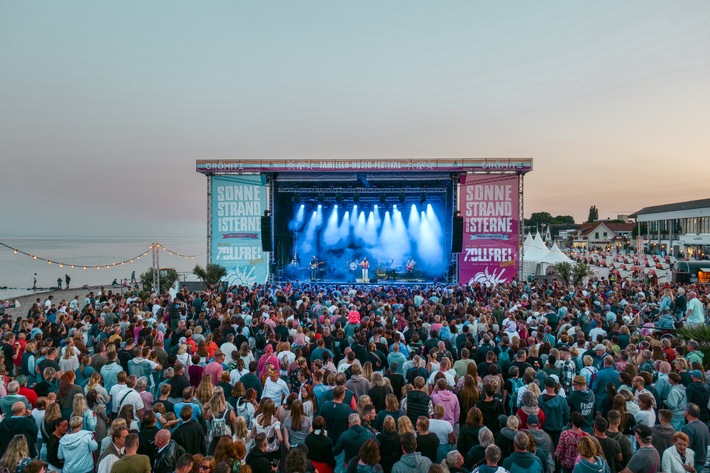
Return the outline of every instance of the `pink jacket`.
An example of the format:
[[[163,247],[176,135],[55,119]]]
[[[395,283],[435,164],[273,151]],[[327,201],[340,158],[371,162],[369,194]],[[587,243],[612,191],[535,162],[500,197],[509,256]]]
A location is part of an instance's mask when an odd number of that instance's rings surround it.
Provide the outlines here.
[[[443,418],[453,426],[458,422],[460,414],[460,405],[457,396],[452,392],[448,390],[434,392],[431,396],[431,399],[434,406],[441,404],[445,407],[445,414]]]

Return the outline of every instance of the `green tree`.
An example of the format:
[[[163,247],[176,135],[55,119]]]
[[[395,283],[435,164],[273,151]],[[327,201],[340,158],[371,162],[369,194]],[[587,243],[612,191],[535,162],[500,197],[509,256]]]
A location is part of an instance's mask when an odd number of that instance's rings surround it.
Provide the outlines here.
[[[565,285],[569,284],[571,280],[573,269],[573,264],[566,262],[561,262],[551,266],[552,273],[556,275],[563,281]]]
[[[590,207],[587,222],[593,222],[598,220],[599,218],[599,213],[597,207],[594,205]]]
[[[209,287],[213,286],[219,283],[223,277],[225,277],[227,273],[227,269],[222,266],[215,264],[209,264],[204,268],[197,264],[193,270],[193,274],[202,280]]]
[[[557,224],[575,224],[574,218],[572,216],[568,215],[559,215],[555,217],[552,223]]]
[[[169,268],[165,269],[161,269],[160,284],[160,293],[164,293],[175,284],[175,282],[179,279],[179,275],[174,268]],[[154,291],[152,286],[153,282],[153,272],[151,268],[149,270],[141,274],[139,278],[140,283],[144,290],[150,291]]]
[[[524,223],[529,226],[537,226],[550,224],[552,222],[553,218],[550,213],[546,212],[536,212],[531,215],[531,218]]]
[[[575,286],[581,283],[584,278],[588,276],[593,276],[594,272],[588,264],[584,262],[577,262],[574,266],[572,270],[572,281]]]

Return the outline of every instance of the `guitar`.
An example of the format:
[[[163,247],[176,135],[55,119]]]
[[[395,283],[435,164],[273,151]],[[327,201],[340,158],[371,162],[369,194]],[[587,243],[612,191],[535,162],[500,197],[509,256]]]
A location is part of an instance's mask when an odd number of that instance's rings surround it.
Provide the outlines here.
[[[410,260],[412,261],[406,263],[405,267],[407,272],[412,272],[416,263],[414,260]]]

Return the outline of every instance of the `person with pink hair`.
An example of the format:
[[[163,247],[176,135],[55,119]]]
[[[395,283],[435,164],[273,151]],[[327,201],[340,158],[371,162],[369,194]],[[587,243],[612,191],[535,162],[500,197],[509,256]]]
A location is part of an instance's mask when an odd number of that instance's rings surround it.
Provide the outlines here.
[[[274,354],[274,350],[272,344],[267,344],[265,348],[264,354],[259,359],[258,363],[259,379],[266,375],[267,367],[270,363],[273,367],[278,367],[279,363],[278,359]]]

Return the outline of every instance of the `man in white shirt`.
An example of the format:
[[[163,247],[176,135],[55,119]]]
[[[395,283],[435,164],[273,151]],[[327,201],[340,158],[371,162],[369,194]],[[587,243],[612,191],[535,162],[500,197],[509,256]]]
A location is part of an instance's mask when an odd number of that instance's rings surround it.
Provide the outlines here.
[[[220,351],[226,355],[230,360],[233,351],[238,351],[238,347],[233,343],[234,339],[234,334],[227,334],[227,341],[220,346]]]
[[[705,318],[703,304],[697,297],[697,293],[691,290],[688,294],[688,299],[686,315],[682,320],[688,328],[693,328],[692,327],[705,324]]]
[[[117,399],[118,405],[117,412],[120,412],[121,408],[127,405],[132,405],[134,409],[134,417],[137,423],[139,420],[139,413],[145,408],[141,395],[136,391],[137,377],[132,375],[127,378],[126,383],[126,389],[119,394]]]
[[[287,383],[279,377],[279,370],[272,370],[268,372],[268,377],[265,382],[262,394],[262,398],[269,398],[274,401],[275,407],[279,407],[283,401],[290,393]]]

